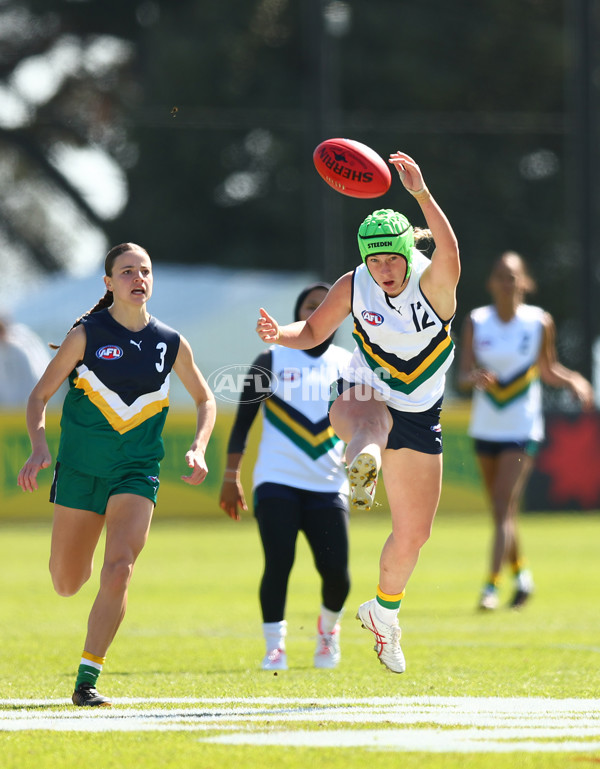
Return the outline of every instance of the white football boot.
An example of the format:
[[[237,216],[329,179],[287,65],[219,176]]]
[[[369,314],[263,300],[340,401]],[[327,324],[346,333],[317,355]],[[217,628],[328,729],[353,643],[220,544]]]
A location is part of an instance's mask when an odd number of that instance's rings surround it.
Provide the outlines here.
[[[318,627],[317,643],[314,655],[314,667],[322,669],[334,669],[339,663],[341,658],[340,637],[340,625],[336,624],[332,631],[328,633],[321,630],[321,619],[319,616]]]
[[[510,608],[521,608],[529,599],[534,591],[534,584],[531,572],[527,569],[523,569],[517,574],[515,581],[515,591],[510,604]]]
[[[262,627],[266,645],[266,654],[261,664],[262,670],[288,670],[285,644],[285,640],[287,635],[287,620],[282,620],[278,622],[263,623]]]
[[[498,592],[496,587],[488,584],[482,590],[478,606],[479,609],[485,611],[492,611],[497,609],[499,604]]]
[[[266,654],[262,662],[262,669],[271,671],[288,670],[286,651],[281,649],[276,649]]]
[[[362,627],[372,632],[375,637],[374,649],[377,654],[379,661],[391,671],[395,673],[404,673],[406,666],[405,659],[400,645],[401,631],[397,620],[391,625],[383,623],[375,614],[376,599],[372,599],[359,606],[356,618],[361,621]]]
[[[372,507],[375,495],[377,479],[381,464],[381,453],[379,447],[374,444],[368,444],[354,459],[348,469],[348,474],[350,486],[350,505],[369,511]]]

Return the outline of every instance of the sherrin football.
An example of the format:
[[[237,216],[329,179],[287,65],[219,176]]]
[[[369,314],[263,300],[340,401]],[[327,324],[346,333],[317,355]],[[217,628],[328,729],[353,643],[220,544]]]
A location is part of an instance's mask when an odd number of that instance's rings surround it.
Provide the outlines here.
[[[391,172],[384,160],[373,150],[365,144],[351,139],[333,138],[321,142],[313,151],[313,161],[317,171],[326,183],[335,190],[345,195],[358,198],[374,198],[385,194],[391,185]]]

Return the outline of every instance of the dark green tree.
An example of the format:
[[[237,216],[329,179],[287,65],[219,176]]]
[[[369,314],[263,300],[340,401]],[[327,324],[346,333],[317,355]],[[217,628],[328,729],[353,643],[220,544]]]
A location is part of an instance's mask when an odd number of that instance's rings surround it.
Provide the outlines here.
[[[112,242],[133,239],[146,245],[156,262],[201,263],[253,269],[311,270],[330,280],[357,263],[354,234],[361,219],[377,205],[402,208],[419,224],[419,210],[397,185],[377,202],[346,198],[327,188],[312,167],[312,150],[321,139],[335,135],[349,136],[369,144],[383,156],[398,148],[415,156],[458,233],[465,267],[460,286],[457,326],[468,309],[486,301],[484,282],[494,256],[513,248],[529,259],[540,288],[540,302],[555,315],[571,366],[583,360],[576,330],[580,303],[581,255],[570,201],[578,183],[571,170],[576,134],[573,127],[573,20],[563,0],[481,0],[477,2],[436,0],[302,0],[228,0],[219,4],[196,0],[62,0],[5,0],[0,7],[0,88],[12,90],[18,70],[33,59],[50,62],[66,45],[79,52],[79,63],[63,74],[54,95],[28,107],[27,119],[12,125],[0,121],[0,236],[47,269],[62,269],[74,220]],[[66,147],[95,147],[116,162],[127,188],[127,202],[118,212],[102,213],[56,161],[57,150]],[[56,199],[65,199],[77,214],[62,222],[47,212]]]

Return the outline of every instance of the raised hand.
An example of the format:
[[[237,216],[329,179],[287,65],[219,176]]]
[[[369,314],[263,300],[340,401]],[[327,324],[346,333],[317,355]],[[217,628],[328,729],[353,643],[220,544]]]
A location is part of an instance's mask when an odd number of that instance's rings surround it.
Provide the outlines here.
[[[269,315],[263,308],[259,308],[260,316],[257,322],[256,331],[260,337],[264,342],[269,342],[273,343],[278,341],[280,334],[279,326],[276,320]]]
[[[426,189],[426,186],[420,169],[416,162],[411,157],[404,153],[398,151],[390,155],[389,161],[396,169],[405,188],[412,194],[418,193]]]

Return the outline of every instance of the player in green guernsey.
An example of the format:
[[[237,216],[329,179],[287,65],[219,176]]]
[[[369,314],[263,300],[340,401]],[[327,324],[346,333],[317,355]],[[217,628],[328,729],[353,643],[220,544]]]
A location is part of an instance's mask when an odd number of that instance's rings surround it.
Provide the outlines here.
[[[61,436],[50,499],[55,504],[49,567],[56,592],[63,596],[75,595],[92,574],[94,551],[106,525],[106,546],[99,590],[89,616],[87,634],[72,699],[77,706],[110,706],[110,699],[98,693],[96,684],[109,647],[123,619],[133,567],[147,539],[159,485],[159,468],[164,453],[161,435],[169,405],[170,370],[174,370],[196,403],[197,419],[193,440],[185,458],[191,472],[181,480],[197,486],[207,475],[205,452],[215,421],[216,409],[213,395],[195,363],[188,340],[147,313],[146,305],[152,294],[153,280],[151,260],[145,249],[131,242],[111,248],[105,260],[105,294],[95,307],[76,321],[32,392],[27,405],[27,425],[33,451],[17,477],[23,491],[36,491],[38,472],[52,463],[45,435],[46,404],[68,377],[70,387],[62,407]]]

